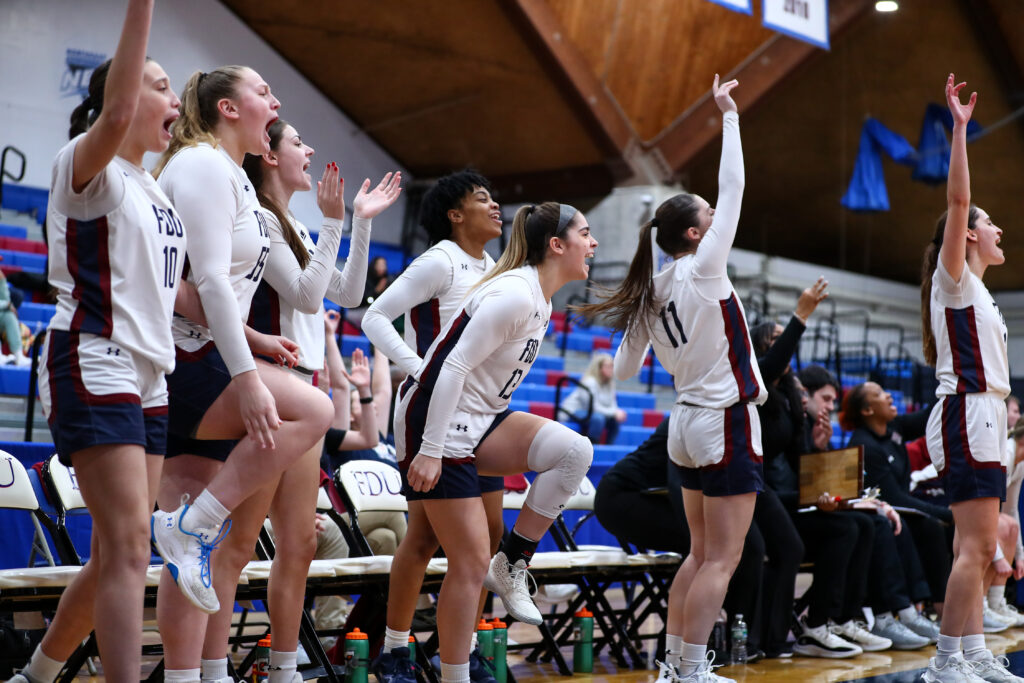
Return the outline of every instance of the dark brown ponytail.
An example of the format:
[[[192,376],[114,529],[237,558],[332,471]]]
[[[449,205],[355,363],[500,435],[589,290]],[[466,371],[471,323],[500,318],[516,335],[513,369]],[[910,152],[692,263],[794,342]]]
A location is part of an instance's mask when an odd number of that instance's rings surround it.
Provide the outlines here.
[[[948,213],[946,210],[938,219],[932,239],[925,248],[922,262],[921,281],[922,346],[926,363],[931,366],[935,366],[937,362],[937,353],[936,342],[931,325],[930,307],[933,275],[937,267],[939,255],[941,250]],[[974,230],[979,216],[979,209],[973,204],[969,208],[968,221],[968,230]]]
[[[262,156],[246,154],[242,166],[253,185],[258,199],[261,205],[275,216],[281,227],[281,231],[301,268],[305,269],[311,258],[304,244],[291,223],[286,207],[281,207],[265,192],[264,187],[266,179]],[[270,137],[270,150],[275,151],[279,150],[285,128],[290,124],[279,118],[267,129]]]

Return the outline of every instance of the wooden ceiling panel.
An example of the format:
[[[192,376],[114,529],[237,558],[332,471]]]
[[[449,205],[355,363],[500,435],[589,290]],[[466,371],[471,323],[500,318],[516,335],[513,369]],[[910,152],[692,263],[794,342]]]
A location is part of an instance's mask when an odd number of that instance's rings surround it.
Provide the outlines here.
[[[337,3],[326,0],[271,2],[224,1],[227,5],[352,118],[368,134],[415,174],[428,175],[468,164],[476,165],[489,174],[500,175],[542,171],[602,163],[606,154],[580,122],[577,115],[497,3],[474,0],[448,0],[444,3],[408,3],[400,13],[392,6],[357,2],[358,11],[339,13]]]
[[[957,0],[937,0],[926,5],[902,2],[900,12],[890,15],[872,13],[824,58],[812,62],[748,115],[741,113],[747,181],[737,246],[910,282],[918,281],[922,248],[932,236],[935,220],[945,208],[945,186],[933,187],[911,180],[911,169],[885,160],[885,175],[892,211],[862,215],[845,210],[839,202],[851,177],[864,117],[873,116],[916,146],[926,103],[943,103],[944,76],[951,70],[980,94],[975,118],[984,126],[1002,119],[1010,110],[998,75],[971,31],[965,29],[965,17]],[[968,145],[973,197],[1007,231],[1002,244],[1009,260],[1024,257],[1024,232],[1012,224],[1020,213],[1020,159],[1024,158],[1024,135],[1020,126],[1008,125]],[[720,145],[714,144],[689,166],[683,180],[690,188],[714,201]],[[994,289],[1024,288],[1024,269],[994,267],[985,278]],[[910,34],[928,36],[928,40],[906,41]]]
[[[726,74],[737,66],[762,44],[776,34],[762,27],[759,17],[742,15],[704,0],[548,0],[565,27],[570,37],[617,100],[641,138],[647,140],[653,138],[709,90],[714,72]]]

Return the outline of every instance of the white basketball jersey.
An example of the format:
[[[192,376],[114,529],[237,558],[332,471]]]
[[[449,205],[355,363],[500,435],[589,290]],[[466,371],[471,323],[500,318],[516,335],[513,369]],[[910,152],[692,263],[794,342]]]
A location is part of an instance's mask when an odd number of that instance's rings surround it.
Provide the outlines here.
[[[183,224],[168,198],[149,173],[116,156],[79,194],[72,191],[73,158],[80,135],[59,150],[53,165],[47,221],[49,246],[48,278],[57,291],[57,307],[50,328],[105,337],[153,362],[166,373],[173,371],[175,355],[170,329],[176,291],[185,259],[186,239]]]
[[[764,403],[767,395],[753,351],[742,304],[727,276],[717,289],[729,295],[722,299],[709,298],[699,291],[692,272],[695,256],[687,255],[673,262],[654,277],[654,299],[659,302],[656,314],[649,322],[652,346],[659,361],[673,377],[679,401],[707,408],[725,408],[740,402]]]
[[[475,259],[464,251],[453,241],[443,240],[423,253],[417,260],[434,261],[448,273],[444,280],[416,293],[422,298],[422,303],[412,307],[406,314],[404,329],[404,338],[409,347],[423,357],[443,327],[461,307],[467,292],[495,265],[490,255],[485,252],[483,259]]]
[[[159,183],[173,202],[177,195],[194,196],[201,195],[201,188],[196,187],[196,170],[230,179],[230,197],[210,196],[209,203],[191,210],[209,211],[211,224],[221,220],[232,223],[230,241],[213,242],[221,235],[193,235],[189,243],[189,266],[186,278],[194,284],[199,277],[227,277],[234,295],[240,320],[247,320],[252,297],[262,277],[269,251],[269,231],[251,183],[242,169],[220,148],[201,143],[181,150],[170,159],[160,174]],[[173,327],[175,344],[186,351],[196,351],[213,338],[209,328],[176,316]],[[222,348],[223,340],[217,339],[218,348],[230,370],[235,359],[240,359],[247,355],[251,363],[251,354],[243,340],[234,339],[237,348]],[[194,262],[223,261],[227,273],[195,273]],[[231,254],[214,254],[206,252],[215,248],[229,248]],[[205,310],[208,321],[215,314],[212,310]],[[218,222],[213,230],[221,230]]]
[[[442,366],[458,345],[471,352],[479,348],[495,348],[490,354],[467,374],[462,394],[458,397],[457,410],[473,414],[498,414],[507,408],[513,392],[532,366],[537,356],[550,319],[551,305],[543,295],[535,267],[525,266],[499,275],[473,291],[462,309],[448,321],[430,348],[415,376],[421,386],[431,391]],[[466,328],[483,306],[488,308],[488,320],[500,315],[492,325]]]
[[[1003,400],[1010,392],[1007,341],[1007,329],[1002,315],[983,282],[964,265],[959,284],[954,282],[940,260],[932,279],[930,310],[932,331],[935,337],[937,356],[936,376],[939,381],[937,396],[965,393],[993,393]]]

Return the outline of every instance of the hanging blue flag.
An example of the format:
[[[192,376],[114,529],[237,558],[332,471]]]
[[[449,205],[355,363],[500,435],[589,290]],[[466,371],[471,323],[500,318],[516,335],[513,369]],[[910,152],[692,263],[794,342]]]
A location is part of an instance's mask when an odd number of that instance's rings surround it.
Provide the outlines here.
[[[952,116],[947,107],[934,103],[929,103],[924,114],[918,145],[918,159],[913,174],[913,179],[933,185],[941,184],[947,181],[950,153],[950,143],[946,135],[946,130],[952,130],[953,126]],[[967,126],[967,136],[974,136],[982,131],[982,126],[972,119]]]
[[[863,125],[860,138],[858,154],[850,183],[846,193],[841,200],[842,206],[855,211],[888,211],[890,206],[883,173],[882,151],[896,162],[911,165],[916,161],[917,153],[906,139],[888,129],[878,120],[870,118]]]

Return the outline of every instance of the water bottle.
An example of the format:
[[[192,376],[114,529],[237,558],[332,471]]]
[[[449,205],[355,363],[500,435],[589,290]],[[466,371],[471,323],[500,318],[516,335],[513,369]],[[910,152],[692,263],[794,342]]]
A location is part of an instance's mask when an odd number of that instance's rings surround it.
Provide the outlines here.
[[[495,618],[490,622],[493,628],[493,640],[494,644],[493,651],[494,676],[498,683],[507,683],[507,624],[499,619]]]
[[[346,683],[368,683],[369,648],[368,635],[357,628],[345,635],[345,647]]]
[[[410,635],[408,639],[409,659],[412,663],[416,661],[416,640],[414,636]]]
[[[709,643],[709,649],[713,651],[717,660],[721,662],[729,661],[730,655],[727,645],[728,633],[727,616],[724,610],[721,610],[719,616],[714,625]]]
[[[252,672],[252,677],[253,683],[264,683],[268,680],[269,674],[269,664],[271,645],[271,638],[269,635],[258,641],[256,649]]]
[[[478,647],[482,658],[493,665],[494,653],[494,645],[493,626],[485,620],[481,619],[478,625],[477,632]]]
[[[594,623],[593,614],[585,608],[575,613],[573,628],[574,649],[573,654],[573,673],[593,673],[593,627]]]
[[[731,631],[731,664],[744,664],[747,659],[747,645],[748,629],[742,614],[736,614]]]

